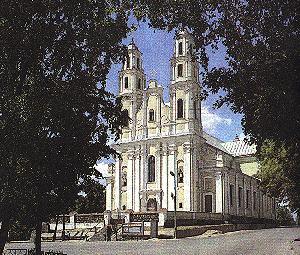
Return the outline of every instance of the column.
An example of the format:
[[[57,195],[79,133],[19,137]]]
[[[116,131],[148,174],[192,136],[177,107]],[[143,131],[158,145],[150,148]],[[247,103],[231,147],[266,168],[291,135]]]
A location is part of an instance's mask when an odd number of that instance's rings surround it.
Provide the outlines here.
[[[175,144],[169,146],[168,163],[168,173],[166,174],[170,175],[168,177],[168,211],[174,211],[174,201],[171,197],[171,194],[175,195],[174,177],[170,174],[171,171],[174,172],[176,180],[177,179],[177,175],[176,156],[176,151],[177,149]]]
[[[191,144],[188,142],[187,142],[183,144],[184,152],[184,211],[191,211],[191,207],[192,203],[191,204],[192,183],[191,162]]]
[[[222,176],[222,172],[217,172],[215,175],[216,188],[215,192],[216,196],[216,213],[223,213],[223,195],[222,182],[223,180]]]
[[[115,209],[121,209],[121,173],[122,161],[119,159],[118,158],[116,162],[115,179],[115,192],[114,190],[115,196]]]
[[[133,209],[133,182],[134,164],[134,151],[128,151],[128,158],[127,175],[127,209]]]
[[[135,177],[134,175],[135,180],[134,197],[134,211],[138,212],[139,210],[140,212],[140,189],[141,185],[140,174],[141,167],[140,169],[140,159],[141,155],[140,154],[140,150],[138,150],[136,151],[135,164]]]
[[[111,211],[112,209],[112,177],[107,177],[106,180],[106,185],[107,183],[106,188],[106,210],[107,210]]]
[[[163,192],[162,204],[162,208],[168,209],[168,201],[169,197],[168,188],[168,178],[170,178],[169,174],[168,165],[168,147],[166,146],[164,146],[163,150],[163,154],[162,171],[162,181],[161,185]]]

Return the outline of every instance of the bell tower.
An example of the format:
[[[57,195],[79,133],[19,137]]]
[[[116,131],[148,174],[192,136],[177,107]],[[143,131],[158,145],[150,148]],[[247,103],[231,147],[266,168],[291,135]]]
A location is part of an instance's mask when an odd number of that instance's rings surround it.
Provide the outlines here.
[[[143,92],[145,88],[146,84],[146,77],[143,68],[142,53],[140,52],[133,39],[128,46],[128,54],[126,60],[123,65],[122,69],[119,73],[119,94],[122,98],[123,109],[127,109],[130,120],[128,126],[123,129],[122,139],[129,140],[134,140],[136,133],[136,115],[138,110],[141,106],[143,97]]]
[[[170,90],[171,122],[171,128],[170,132],[173,134],[186,133],[202,134],[201,111],[201,101],[199,97],[200,93],[199,72],[199,66],[196,60],[195,53],[196,53],[194,41],[192,36],[187,29],[183,29],[176,33],[175,39],[173,55],[171,59],[171,81]]]

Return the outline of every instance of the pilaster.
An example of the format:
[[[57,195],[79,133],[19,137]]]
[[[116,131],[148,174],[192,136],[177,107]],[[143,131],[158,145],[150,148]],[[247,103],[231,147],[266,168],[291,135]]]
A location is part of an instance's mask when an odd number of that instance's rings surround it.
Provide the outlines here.
[[[192,182],[191,163],[191,144],[188,142],[187,142],[183,144],[184,152],[184,210],[187,211],[191,211],[192,207],[192,203],[191,199],[192,193],[192,187],[193,183]]]
[[[168,205],[168,210],[170,211],[174,211],[174,201],[171,197],[172,192],[175,196],[175,188],[178,188],[173,185],[178,182],[177,181],[177,168],[176,164],[177,152],[177,148],[175,144],[173,144],[169,146],[168,163]],[[174,184],[174,177],[170,175],[171,170],[175,175],[175,182]]]
[[[133,176],[134,172],[134,151],[128,151],[128,158],[127,175],[127,209],[133,209],[133,196],[134,180]]]
[[[215,187],[216,205],[216,213],[223,213],[223,179],[222,172],[216,172],[215,175]]]
[[[114,185],[115,191],[114,189],[115,197],[115,209],[121,209],[121,173],[122,161],[121,159],[117,159],[116,162],[115,179],[115,187]]]
[[[139,148],[135,153],[135,174],[134,179],[135,177],[134,197],[134,211],[138,212],[139,210],[140,212],[140,200],[141,182],[141,163],[140,165],[141,159],[141,154]]]
[[[162,171],[162,180],[161,187],[163,191],[162,206],[162,208],[168,209],[168,202],[169,198],[168,187],[169,172],[168,163],[168,148],[169,147],[165,146],[163,148],[163,154]]]

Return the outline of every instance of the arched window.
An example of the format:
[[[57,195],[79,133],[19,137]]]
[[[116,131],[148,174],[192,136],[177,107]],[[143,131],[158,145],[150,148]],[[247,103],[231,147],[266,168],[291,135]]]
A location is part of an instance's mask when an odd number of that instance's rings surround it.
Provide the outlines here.
[[[155,157],[152,155],[150,155],[148,159],[148,182],[154,182],[155,180]]]
[[[127,109],[124,109],[123,111],[126,119],[125,126],[126,127],[130,126],[129,125],[129,113]]]
[[[183,77],[183,65],[182,64],[178,64],[177,69],[177,76],[179,77]]]
[[[137,69],[140,69],[140,60],[141,59],[137,58]]]
[[[125,77],[125,86],[124,84],[125,89],[127,89],[129,84],[129,82],[128,77]]]
[[[178,169],[178,183],[183,183],[184,179],[183,167],[181,165]]]
[[[141,78],[139,78],[138,81],[137,88],[140,89],[141,89]]]
[[[149,111],[149,121],[151,122],[155,121],[155,116],[154,111],[155,110],[151,109]]]
[[[183,118],[183,101],[182,99],[178,99],[177,102],[177,118]]]

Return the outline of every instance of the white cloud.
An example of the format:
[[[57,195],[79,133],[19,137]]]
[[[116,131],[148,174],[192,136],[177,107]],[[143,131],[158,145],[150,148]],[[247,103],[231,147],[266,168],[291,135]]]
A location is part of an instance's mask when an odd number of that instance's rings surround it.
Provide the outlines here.
[[[209,108],[208,106],[202,105],[201,109],[202,121],[203,129],[207,132],[213,134],[215,134],[217,130],[217,129],[220,125],[224,126],[224,125],[228,126],[232,124],[232,119],[228,118],[225,118],[215,112],[212,112]]]

